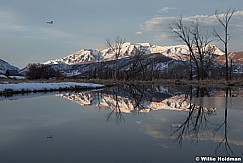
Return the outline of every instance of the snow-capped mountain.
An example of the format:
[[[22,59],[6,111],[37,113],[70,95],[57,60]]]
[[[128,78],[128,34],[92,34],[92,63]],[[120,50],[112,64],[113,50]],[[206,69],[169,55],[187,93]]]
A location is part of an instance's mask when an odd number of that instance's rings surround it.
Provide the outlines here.
[[[0,60],[0,73],[4,74],[7,70],[15,70],[19,71],[19,68],[16,67],[1,59]]]
[[[114,68],[114,64],[116,63],[118,67],[121,72],[127,72],[134,68],[135,58],[137,57],[132,57],[139,53],[139,59],[142,64],[146,66],[147,70],[153,69],[162,72],[160,73],[165,73],[172,69],[176,69],[177,77],[189,76],[185,68],[189,66],[189,51],[186,45],[164,46],[152,45],[149,43],[141,43],[133,44],[130,42],[125,42],[121,48],[121,52],[117,61],[115,63],[116,58],[115,54],[111,48],[95,49],[83,49],[75,53],[69,55],[65,57],[58,59],[50,60],[44,63],[51,66],[57,70],[59,70],[64,76],[73,77],[82,77],[86,78],[88,77],[99,69],[100,74],[105,74]],[[209,45],[205,48],[211,48],[210,52],[214,52],[213,58],[224,54],[221,50],[214,45]],[[130,74],[129,76],[133,76],[135,74]],[[141,72],[139,69],[135,71]],[[138,76],[140,74],[136,74]]]
[[[141,43],[133,44],[129,42],[127,42],[122,45],[121,52],[121,56],[120,54],[119,58],[123,58],[127,57],[132,56],[135,54],[136,49],[140,49],[144,54],[150,54],[155,53],[162,54],[167,57],[177,60],[187,60],[188,58],[188,49],[186,45],[166,46],[162,46],[152,45],[149,43]],[[43,64],[60,64],[62,63],[70,65],[75,64],[87,62],[95,62],[103,60],[107,61],[108,60],[113,60],[115,59],[115,55],[112,51],[112,50],[108,48],[103,48],[105,49],[83,49],[75,53],[69,55],[60,59],[49,60]],[[214,48],[215,50],[215,54],[222,55],[223,53],[221,50],[214,45],[209,45],[208,48]]]

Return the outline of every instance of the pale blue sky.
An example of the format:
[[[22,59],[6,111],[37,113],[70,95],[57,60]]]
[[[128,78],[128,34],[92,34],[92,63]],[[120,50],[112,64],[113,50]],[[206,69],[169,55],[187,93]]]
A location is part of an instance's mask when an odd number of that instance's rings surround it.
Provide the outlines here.
[[[195,19],[202,20],[202,27],[206,27],[210,32],[217,23],[214,19],[214,14],[215,10],[226,11],[230,6],[238,11],[232,19],[231,30],[230,51],[243,51],[243,38],[242,40],[243,28],[243,0],[152,0],[148,1],[142,0],[43,0],[39,1],[33,0],[0,0],[0,58],[9,62],[21,68],[25,66],[29,63],[38,62],[43,62],[50,59],[63,57],[84,48],[101,48],[105,47],[105,40],[108,38],[114,38],[120,36],[133,43],[140,42],[148,42],[158,45],[173,45],[180,44],[171,38],[172,34],[168,29],[168,24],[182,15],[188,21]],[[51,20],[55,21],[53,26],[44,22]],[[207,21],[205,22],[205,16]]]

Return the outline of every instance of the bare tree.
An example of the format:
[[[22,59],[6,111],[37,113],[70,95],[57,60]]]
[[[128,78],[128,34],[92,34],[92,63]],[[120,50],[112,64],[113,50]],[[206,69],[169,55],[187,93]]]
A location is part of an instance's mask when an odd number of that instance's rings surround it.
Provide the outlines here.
[[[183,22],[182,17],[181,17],[176,21],[174,21],[170,26],[169,24],[169,29],[171,29],[171,31],[177,36],[175,37],[179,37],[180,41],[181,41],[188,47],[190,60],[190,80],[192,80],[192,59],[194,60],[197,68],[198,70],[198,64],[194,54],[193,47],[193,40],[190,33],[190,28],[184,25]]]
[[[196,69],[198,80],[201,79],[200,67],[198,59],[195,48],[198,48],[195,46],[195,42],[198,41],[199,43],[199,36],[200,34],[196,32],[199,32],[199,26],[194,23],[193,22],[191,26],[187,26],[183,24],[183,19],[181,16],[178,20],[173,22],[169,27],[172,31],[173,32],[175,33],[176,37],[179,37],[179,40],[184,43],[187,47],[189,52],[190,62],[190,80],[192,80],[193,65],[191,64],[194,62],[196,66]],[[199,49],[198,51],[200,51]]]
[[[118,60],[122,53],[122,47],[125,42],[125,39],[118,36],[117,36],[113,42],[111,39],[107,39],[106,41],[106,45],[115,55],[115,68],[114,77],[113,75],[114,79],[117,79],[118,69]]]
[[[225,52],[225,69],[226,81],[230,80],[229,79],[229,73],[228,56],[228,43],[230,38],[229,35],[229,24],[232,17],[235,12],[235,10],[231,10],[231,8],[230,8],[224,13],[219,13],[217,9],[215,12],[215,15],[218,21],[223,28],[224,34],[224,36],[220,35],[214,28],[214,33],[215,37],[217,37],[222,43],[223,41]]]
[[[193,22],[189,25],[187,26],[183,24],[183,22],[182,17],[175,21],[169,26],[169,27],[176,36],[180,38],[178,39],[183,42],[187,47],[189,52],[190,62],[190,78],[192,81],[193,64],[192,64],[194,61],[196,68],[197,76],[198,80],[202,80],[204,79],[206,75],[206,71],[205,70],[208,65],[206,64],[210,63],[208,59],[211,59],[212,53],[213,48],[209,48],[209,45],[211,41],[209,38],[209,34],[208,33],[204,34],[200,33],[199,22]]]
[[[193,41],[194,55],[196,55],[196,59],[198,60],[199,68],[198,72],[199,72],[200,79],[204,79],[206,72],[207,71],[205,71],[208,66],[208,64],[212,58],[212,53],[214,53],[215,48],[210,48],[210,44],[212,40],[209,39],[209,34],[207,33],[204,35],[200,33],[199,22],[192,22],[192,27],[190,31],[193,37]]]
[[[130,73],[129,77],[134,79],[134,77],[138,76],[142,70],[142,80],[146,80],[146,77],[145,66],[142,61],[144,55],[146,51],[146,50],[140,47],[135,47],[134,56],[133,54],[132,60],[132,64],[130,68]]]

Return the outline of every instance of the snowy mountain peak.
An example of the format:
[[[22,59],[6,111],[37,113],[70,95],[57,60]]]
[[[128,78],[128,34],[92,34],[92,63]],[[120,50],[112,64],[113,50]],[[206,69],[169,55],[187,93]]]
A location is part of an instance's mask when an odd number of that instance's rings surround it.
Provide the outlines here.
[[[67,56],[60,59],[50,60],[44,63],[45,64],[58,64],[62,63],[69,64],[73,64],[85,62],[89,62],[95,60],[96,60],[96,56],[98,56],[98,51],[90,49],[86,50],[88,49],[83,49],[77,52]]]
[[[186,60],[188,57],[188,53],[189,53],[188,49],[186,45],[165,46],[152,45],[149,43],[141,43],[133,44],[130,42],[125,42],[122,46],[121,51],[121,55],[118,57],[121,58],[128,57],[134,55],[136,49],[142,49],[145,54],[158,53],[160,53],[168,57],[178,60]],[[70,65],[75,64],[87,62],[95,62],[103,60],[113,60],[116,58],[114,52],[109,48],[106,48],[102,49],[83,49],[77,52],[67,56],[60,59],[49,60],[43,64],[66,64]],[[222,55],[223,53],[221,50],[214,45],[209,45],[210,48],[215,48],[215,54]]]

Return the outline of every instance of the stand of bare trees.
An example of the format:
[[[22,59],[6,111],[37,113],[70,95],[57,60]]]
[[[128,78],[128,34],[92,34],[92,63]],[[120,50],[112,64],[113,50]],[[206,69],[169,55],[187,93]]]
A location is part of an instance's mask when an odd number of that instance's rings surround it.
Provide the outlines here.
[[[199,22],[193,22],[189,25],[185,25],[184,21],[183,23],[183,19],[182,17],[170,24],[169,27],[171,30],[180,41],[187,46],[190,59],[190,78],[192,81],[193,64],[195,65],[197,74],[197,79],[199,80],[203,80],[208,74],[207,68],[209,67],[212,62],[213,54],[215,50],[214,48],[209,46],[213,39],[209,39],[209,35],[208,33],[204,34],[200,33]],[[231,79],[231,68],[229,71],[228,57],[228,53],[229,31],[229,24],[232,17],[235,11],[230,8],[224,13],[219,13],[216,9],[215,15],[218,21],[223,28],[224,33],[225,34],[221,35],[214,29],[213,35],[217,38],[224,44],[225,58],[225,80],[228,81],[229,79],[229,73]]]
[[[172,23],[169,27],[175,35],[175,36],[179,38],[181,42],[182,42],[187,46],[190,59],[190,80],[192,80],[193,76],[193,63],[194,63],[196,67],[197,77],[198,80],[202,80],[206,77],[208,76],[207,71],[206,71],[212,61],[213,55],[215,48],[209,45],[212,40],[209,40],[209,34],[201,34],[199,26],[199,22],[193,22],[189,25],[185,25],[183,22],[183,18],[182,17]]]

